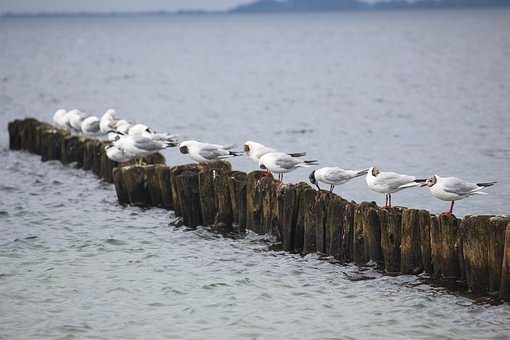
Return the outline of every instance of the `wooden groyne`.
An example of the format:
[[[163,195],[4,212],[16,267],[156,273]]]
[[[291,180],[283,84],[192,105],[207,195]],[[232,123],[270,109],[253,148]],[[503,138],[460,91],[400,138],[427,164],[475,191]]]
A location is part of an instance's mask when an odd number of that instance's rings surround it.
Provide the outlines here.
[[[41,155],[42,161],[56,160],[92,171],[105,181],[114,183],[119,203],[147,207],[158,207],[171,210],[189,227],[204,225],[217,232],[243,234],[247,228],[258,234],[269,234],[279,242],[284,250],[295,253],[321,253],[343,263],[352,262],[358,265],[372,264],[389,275],[416,274],[425,273],[445,287],[464,287],[474,295],[490,296],[510,301],[510,218],[498,216],[467,216],[462,219],[446,214],[434,215],[425,210],[402,208],[382,208],[371,202],[354,203],[326,191],[318,191],[305,183],[283,185],[263,172],[257,171],[248,173],[233,171],[229,162],[217,162],[206,165],[190,164],[167,167],[163,155],[155,154],[144,161],[148,164],[142,166],[131,164],[120,166],[106,157],[104,148],[107,142],[75,136],[35,119],[26,119],[9,122],[9,145],[11,150],[24,150]]]

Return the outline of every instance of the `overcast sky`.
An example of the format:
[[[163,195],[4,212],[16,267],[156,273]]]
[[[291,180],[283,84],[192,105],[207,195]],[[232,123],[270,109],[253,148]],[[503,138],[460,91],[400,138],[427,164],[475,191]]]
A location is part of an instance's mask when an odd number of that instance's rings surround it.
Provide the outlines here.
[[[196,9],[219,10],[231,8],[240,4],[253,2],[253,0],[0,0],[0,12],[43,12],[68,11],[72,12],[87,11],[142,11],[165,10],[173,11],[181,9]]]

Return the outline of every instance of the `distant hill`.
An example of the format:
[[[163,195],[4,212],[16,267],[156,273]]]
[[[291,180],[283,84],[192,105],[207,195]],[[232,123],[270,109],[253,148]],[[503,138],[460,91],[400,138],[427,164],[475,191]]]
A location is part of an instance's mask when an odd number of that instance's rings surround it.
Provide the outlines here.
[[[510,6],[510,0],[419,0],[411,2],[405,0],[389,1],[374,3],[372,4],[358,0],[259,0],[254,2],[236,7],[229,12],[234,13],[257,13],[280,12],[303,12],[326,11],[356,11],[377,10],[400,9],[437,9],[446,8],[477,7],[495,7]]]

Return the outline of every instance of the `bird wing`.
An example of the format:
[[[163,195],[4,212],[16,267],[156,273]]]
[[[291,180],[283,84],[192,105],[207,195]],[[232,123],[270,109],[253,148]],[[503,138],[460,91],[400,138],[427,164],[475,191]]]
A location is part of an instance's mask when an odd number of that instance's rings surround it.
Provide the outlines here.
[[[294,168],[297,164],[301,163],[301,161],[293,158],[289,156],[285,157],[280,157],[275,160],[275,165],[276,165],[281,168],[289,170],[290,169]]]
[[[346,170],[339,168],[333,168],[325,174],[325,175],[326,180],[333,182],[340,182],[345,181],[350,179],[354,176],[355,172],[354,171]]]
[[[164,148],[163,144],[157,141],[152,140],[151,138],[147,137],[139,136],[141,137],[133,138],[133,146],[137,148],[144,151],[156,151],[160,150]]]
[[[230,154],[229,152],[221,148],[220,148],[216,145],[207,145],[202,147],[201,147],[198,153],[200,156],[208,160],[211,160],[227,156],[231,155]]]
[[[452,193],[460,195],[467,195],[482,189],[482,188],[477,185],[473,183],[466,182],[458,178],[454,177],[443,179],[443,189],[445,192]]]
[[[376,177],[380,177],[380,180],[385,183],[392,186],[393,187],[399,187],[403,185],[409,184],[415,180],[415,177],[413,176],[404,175],[392,172],[382,172]]]

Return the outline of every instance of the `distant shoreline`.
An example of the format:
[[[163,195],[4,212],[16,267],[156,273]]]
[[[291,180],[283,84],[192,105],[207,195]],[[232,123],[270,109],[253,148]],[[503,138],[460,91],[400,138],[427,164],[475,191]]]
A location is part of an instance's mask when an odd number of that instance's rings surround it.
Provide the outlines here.
[[[139,17],[143,16],[148,17],[181,16],[219,16],[226,15],[231,16],[244,15],[289,14],[348,13],[363,13],[386,12],[419,11],[463,10],[503,9],[510,9],[510,2],[507,4],[503,4],[463,6],[432,6],[428,7],[424,6],[382,7],[350,8],[330,10],[322,9],[311,9],[303,10],[297,9],[275,10],[255,10],[251,11],[240,8],[235,8],[231,10],[223,11],[187,10],[175,11],[147,11],[125,12],[8,12],[0,13],[0,18],[41,18],[50,17],[55,18],[78,17],[102,17],[107,18],[120,17]]]

